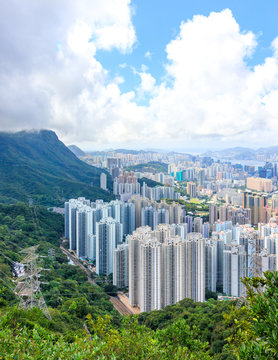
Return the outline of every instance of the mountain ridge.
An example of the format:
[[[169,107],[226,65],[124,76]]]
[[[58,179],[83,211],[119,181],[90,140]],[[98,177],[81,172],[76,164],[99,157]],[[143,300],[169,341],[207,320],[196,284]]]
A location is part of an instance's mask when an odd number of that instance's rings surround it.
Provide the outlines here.
[[[42,130],[35,132],[22,131],[15,133],[10,133],[0,132],[0,199],[5,202],[27,201],[30,197],[35,199],[39,204],[48,205],[60,205],[67,197],[86,196],[91,199],[102,198],[107,201],[112,198],[109,193],[99,188],[99,179],[102,172],[107,173],[108,183],[108,188],[112,189],[112,180],[110,175],[104,170],[92,166],[85,163],[76,157],[59,139],[55,132],[48,130]]]

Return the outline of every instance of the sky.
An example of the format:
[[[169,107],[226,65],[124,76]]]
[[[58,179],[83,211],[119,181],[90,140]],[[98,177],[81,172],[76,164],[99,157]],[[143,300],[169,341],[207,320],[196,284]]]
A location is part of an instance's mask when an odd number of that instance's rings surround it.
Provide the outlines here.
[[[237,146],[256,147],[278,145],[278,28],[277,24],[278,4],[276,0],[261,1],[255,0],[197,0],[193,1],[175,0],[78,0],[10,0],[1,2],[0,23],[0,130],[7,131],[53,129],[65,144],[75,144],[85,150],[95,150],[111,148],[158,149],[199,152]]]

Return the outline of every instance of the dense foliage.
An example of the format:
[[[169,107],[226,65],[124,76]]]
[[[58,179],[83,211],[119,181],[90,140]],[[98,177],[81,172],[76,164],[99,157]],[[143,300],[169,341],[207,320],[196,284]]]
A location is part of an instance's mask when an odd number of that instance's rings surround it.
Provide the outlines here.
[[[234,330],[228,340],[231,346],[232,351],[236,355],[237,359],[250,360],[248,359],[273,360],[278,359],[278,272],[265,272],[263,278],[259,277],[255,278],[245,278],[243,281],[247,289],[247,301],[241,308],[233,310],[229,315],[225,315],[227,323],[233,326]]]
[[[82,329],[85,317],[89,314],[95,319],[99,315],[111,314],[114,324],[119,324],[119,315],[114,309],[108,297],[102,288],[91,284],[87,280],[87,276],[80,268],[68,264],[68,260],[59,247],[59,240],[63,232],[64,221],[62,216],[48,211],[42,207],[29,207],[21,202],[14,205],[0,205],[0,256],[0,306],[4,311],[11,306],[17,304],[18,300],[13,294],[12,290],[14,286],[10,279],[12,275],[11,270],[12,261],[20,261],[24,256],[20,250],[39,243],[38,253],[42,256],[39,265],[48,270],[41,273],[41,281],[47,283],[42,285],[42,291],[52,316],[52,322],[43,322],[44,326],[48,326],[52,330],[69,336],[75,331]],[[54,259],[48,255],[50,247],[55,251]]]
[[[145,182],[148,187],[165,186],[161,183],[144,177],[143,178],[139,178],[138,181],[140,184],[142,186],[144,182]]]
[[[214,356],[214,359],[233,359],[224,347],[227,343],[226,338],[232,334],[232,327],[228,327],[224,320],[223,314],[228,313],[232,307],[232,303],[228,302],[221,302],[211,299],[205,303],[197,303],[190,299],[185,299],[174,305],[168,306],[164,310],[154,311],[147,313],[143,313],[139,315],[139,322],[154,330],[166,328],[183,319],[190,328],[198,328],[200,339],[209,344],[209,353]]]
[[[29,198],[33,198],[36,204],[49,205],[61,205],[67,199],[73,197],[84,196],[92,200],[100,198],[106,200],[111,200],[113,196],[100,188],[100,174],[105,171],[89,165],[80,160],[59,140],[54,132],[45,130],[38,132],[21,132],[12,134],[8,133],[0,133],[0,202],[13,203],[17,201],[28,201]],[[108,188],[112,189],[112,181],[111,177],[107,172]]]
[[[65,337],[57,336],[38,325],[31,328],[27,326],[12,326],[8,314],[1,319],[0,326],[0,354],[6,359],[82,359],[86,360],[93,359],[119,359],[128,360],[133,359],[150,360],[187,359],[196,360],[201,359],[208,360],[212,360],[206,350],[207,344],[199,340],[196,329],[190,329],[184,320],[180,320],[166,329],[159,330],[155,332],[137,323],[136,318],[124,319],[121,329],[116,329],[112,326],[108,316],[98,317],[94,322],[89,315],[87,318],[87,323],[88,335],[85,332],[76,334],[74,341],[69,342]],[[28,316],[32,315],[29,310]]]
[[[168,173],[168,164],[160,162],[154,161],[152,161],[147,163],[130,166],[126,168],[127,171],[144,172],[157,173],[161,172],[164,173]]]

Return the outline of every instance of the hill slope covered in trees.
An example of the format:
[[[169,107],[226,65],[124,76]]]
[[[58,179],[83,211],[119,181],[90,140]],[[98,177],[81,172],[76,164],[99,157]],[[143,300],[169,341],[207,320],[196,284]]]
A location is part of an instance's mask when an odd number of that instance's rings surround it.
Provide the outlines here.
[[[67,199],[71,197],[85,196],[92,200],[99,198],[106,200],[110,200],[112,198],[109,193],[99,188],[100,180],[99,182],[100,174],[105,171],[89,165],[80,160],[61,142],[53,131],[42,130],[37,132],[0,133],[0,201],[8,203],[19,201],[27,201],[31,197],[37,204],[50,205],[61,205]],[[111,177],[107,172],[108,188],[111,189],[112,185]]]

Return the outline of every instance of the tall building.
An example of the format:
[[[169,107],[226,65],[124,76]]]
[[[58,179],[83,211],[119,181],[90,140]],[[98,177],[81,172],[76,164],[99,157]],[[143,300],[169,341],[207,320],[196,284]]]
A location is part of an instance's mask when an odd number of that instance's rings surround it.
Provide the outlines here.
[[[200,233],[190,233],[183,241],[180,236],[175,235],[175,227],[170,225],[163,224],[156,227],[153,232],[149,226],[138,228],[133,234],[128,236],[129,248],[129,296],[131,305],[140,307],[141,311],[148,311],[162,308],[168,305],[173,304],[186,297],[190,297],[197,301],[205,301],[205,241]]]
[[[101,219],[96,225],[96,274],[110,275],[113,271],[113,258],[114,250],[122,241],[123,232],[122,231],[122,224],[114,219],[109,217]]]
[[[78,257],[88,257],[89,240],[89,236],[93,234],[92,224],[93,226],[92,217],[92,211],[91,207],[87,206],[84,206],[77,209],[76,214],[76,252]]]
[[[121,222],[123,225],[123,233],[124,235],[131,234],[135,229],[135,205],[132,203],[124,203],[123,206],[123,217]]]
[[[107,175],[105,173],[101,173],[100,178],[100,188],[104,190],[107,190]]]
[[[202,233],[202,231],[203,219],[200,217],[195,217],[194,220],[194,232],[199,233],[203,234]]]
[[[186,264],[187,268],[186,289],[186,297],[189,297],[199,302],[205,302],[205,241],[200,233],[191,233],[187,235],[186,244]]]
[[[161,268],[161,243],[154,239],[151,241],[147,239],[139,244],[140,257],[140,296],[139,300],[140,308],[142,312],[154,310],[157,310],[161,308]]]
[[[223,291],[226,295],[231,296],[239,297],[245,294],[245,289],[242,283],[241,278],[248,276],[248,257],[246,253],[243,245],[237,245],[234,241],[233,243],[224,245],[223,264]]]
[[[249,177],[247,179],[247,188],[251,190],[255,190],[261,192],[266,192],[268,193],[272,191],[272,180],[258,177],[259,178]]]
[[[205,259],[205,278],[206,286],[205,284],[206,289],[208,289],[214,292],[216,292],[217,277],[217,240],[215,239],[207,239],[205,245],[205,250],[206,254]]]
[[[267,206],[267,197],[254,194],[248,192],[244,192],[244,208],[248,208],[251,209],[251,223],[252,225],[256,225],[259,223],[267,223],[269,219],[268,218],[268,214],[266,206]]]
[[[81,197],[77,199],[70,199],[68,203],[65,203],[65,208],[68,213],[65,217],[65,234],[68,234],[69,242],[69,247],[72,251],[77,249],[77,230],[76,226],[77,216],[77,210],[84,207],[84,206],[88,206],[90,205],[90,201],[82,197]]]
[[[208,239],[209,237],[210,230],[210,226],[209,223],[206,223],[202,224],[202,233],[201,231],[203,238]]]
[[[196,185],[195,183],[191,181],[192,182],[188,182],[187,185],[187,193],[190,197],[191,198],[196,198]]]
[[[114,285],[119,288],[123,288],[128,286],[129,284],[129,244],[125,243],[123,244],[118,245],[116,249],[114,249],[114,255],[113,253],[114,258],[113,265],[113,285]]]
[[[211,204],[209,207],[209,222],[211,225],[215,223],[218,219],[218,209],[216,205],[215,204]]]
[[[136,229],[133,233],[127,237],[129,246],[129,299],[131,306],[136,306],[140,303],[139,299],[140,291],[139,287],[140,281],[139,274],[140,276],[140,250],[139,246],[141,241],[145,239],[150,237],[151,229],[148,225],[144,227],[140,227]]]

